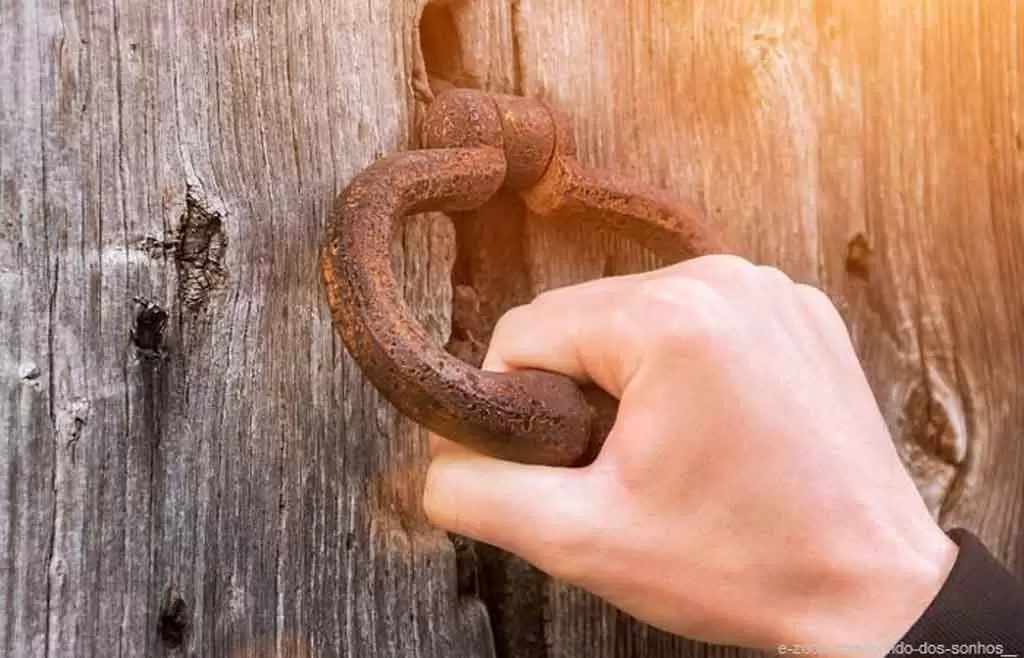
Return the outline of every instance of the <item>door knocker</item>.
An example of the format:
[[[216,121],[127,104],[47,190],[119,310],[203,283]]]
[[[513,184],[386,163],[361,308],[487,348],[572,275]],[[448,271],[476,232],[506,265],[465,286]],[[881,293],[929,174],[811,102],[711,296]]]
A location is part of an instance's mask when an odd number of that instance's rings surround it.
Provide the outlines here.
[[[491,455],[524,463],[565,466],[585,464],[596,455],[613,423],[618,401],[599,389],[581,386],[560,374],[536,371],[490,373],[471,367],[432,343],[407,308],[389,262],[392,231],[406,215],[425,211],[464,212],[478,208],[504,186],[516,190],[532,213],[568,220],[584,217],[602,224],[671,262],[722,251],[725,245],[696,209],[642,183],[607,172],[584,169],[575,158],[575,146],[565,118],[540,100],[459,89],[440,94],[428,108],[424,123],[425,148],[383,157],[356,176],[334,203],[320,260],[333,322],[348,350],[377,389],[401,412],[429,430]]]

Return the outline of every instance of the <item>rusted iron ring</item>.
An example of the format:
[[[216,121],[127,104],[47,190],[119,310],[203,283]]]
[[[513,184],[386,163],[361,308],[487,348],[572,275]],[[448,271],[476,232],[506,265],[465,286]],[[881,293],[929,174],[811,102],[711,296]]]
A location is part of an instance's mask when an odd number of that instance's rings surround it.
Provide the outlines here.
[[[634,240],[670,262],[722,250],[722,240],[707,228],[696,209],[638,182],[604,172],[583,169],[573,157],[574,148],[565,119],[538,100],[455,89],[439,96],[430,107],[423,126],[427,149],[398,153],[381,159],[356,176],[334,203],[322,256],[322,268],[333,321],[351,355],[382,394],[404,414],[437,433],[494,456],[525,463],[568,466],[592,460],[612,425],[616,403],[605,393],[582,389],[563,375],[534,371],[491,373],[472,368],[432,343],[406,306],[390,264],[390,242],[398,224],[406,215],[427,211],[460,212],[478,209],[503,186],[517,189],[532,213],[599,222]]]

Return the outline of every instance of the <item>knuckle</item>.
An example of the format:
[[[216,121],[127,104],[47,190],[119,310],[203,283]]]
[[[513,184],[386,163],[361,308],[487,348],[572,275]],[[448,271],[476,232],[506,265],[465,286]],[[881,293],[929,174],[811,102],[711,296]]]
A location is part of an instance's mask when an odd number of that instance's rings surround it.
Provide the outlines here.
[[[492,334],[492,344],[501,344],[511,337],[517,334],[522,327],[527,326],[534,312],[529,305],[521,305],[512,308],[505,312],[498,320],[495,324]]]
[[[750,272],[755,271],[756,267],[751,261],[741,256],[734,254],[716,254],[708,257],[715,267],[719,268],[723,271],[742,272]]]
[[[757,272],[758,267],[748,260],[738,255],[732,254],[715,254],[702,257],[694,261],[694,268],[700,277],[713,281],[722,281],[743,280]]]
[[[739,255],[729,254],[714,254],[699,257],[680,263],[667,271],[670,277],[681,274],[691,279],[702,282],[709,286],[724,293],[740,293],[750,290],[758,284],[760,267]]]
[[[535,296],[531,303],[540,305],[543,304],[557,303],[565,294],[565,290],[561,288],[554,288],[542,292]]]
[[[791,277],[784,271],[774,266],[757,266],[757,271],[763,279],[771,285],[776,285],[782,287],[791,287],[795,284]]]
[[[729,315],[724,299],[709,285],[698,280],[681,277],[674,277],[668,279],[656,280],[643,285],[637,298],[639,308],[629,310],[635,322],[640,322],[656,339],[674,341],[710,338],[722,335],[727,331],[726,319]]]
[[[817,314],[828,316],[838,316],[838,311],[830,298],[824,291],[817,287],[804,284],[798,284],[797,289],[798,293],[806,305]]]
[[[710,254],[693,258],[689,262],[698,267],[721,271],[740,271],[752,268],[753,264],[748,260],[740,255],[725,253],[723,254]]]

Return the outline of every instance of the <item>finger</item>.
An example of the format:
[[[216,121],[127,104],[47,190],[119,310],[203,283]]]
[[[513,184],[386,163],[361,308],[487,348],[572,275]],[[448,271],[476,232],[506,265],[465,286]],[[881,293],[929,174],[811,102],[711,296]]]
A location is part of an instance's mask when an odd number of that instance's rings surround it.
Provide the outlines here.
[[[512,309],[501,318],[494,329],[483,369],[500,372],[528,368],[558,372],[582,382],[592,382],[618,398],[638,366],[652,335],[662,331],[686,335],[688,326],[698,333],[710,314],[709,301],[750,294],[758,289],[759,267],[738,256],[721,255],[697,258],[652,272],[604,279],[544,293],[532,303]]]
[[[806,313],[817,322],[822,324],[835,333],[848,334],[849,330],[838,309],[826,292],[817,287],[805,284],[797,284],[796,289]]]
[[[628,360],[635,345],[623,345],[627,340],[621,317],[622,296],[613,291],[598,295],[566,295],[559,304],[535,303],[515,308],[503,315],[495,327],[483,364],[485,370],[504,372],[519,369],[537,369],[560,373],[581,382],[593,382],[613,395],[620,393],[628,377]]]
[[[506,360],[502,350],[495,348],[495,336],[499,337],[498,344],[502,343],[500,335],[510,332],[518,332],[529,323],[552,314],[562,314],[568,309],[589,306],[595,303],[595,298],[601,299],[605,302],[621,288],[631,281],[643,276],[641,275],[603,278],[545,291],[538,295],[528,304],[510,309],[500,318],[493,331],[490,346],[481,366],[482,370],[496,372],[507,372],[515,369],[515,365]],[[559,372],[583,380],[588,379],[580,367],[574,367],[574,374],[558,368],[551,368]]]
[[[675,353],[686,354],[688,338],[700,338],[709,331],[718,331],[727,319],[725,298],[702,280],[678,274],[660,279],[651,277],[608,288],[606,294],[566,294],[558,303],[530,304],[513,309],[502,317],[495,328],[484,364],[489,370],[538,369],[561,373],[582,382],[592,382],[619,399],[653,345],[669,340]]]
[[[797,286],[798,295],[808,321],[824,346],[837,356],[854,352],[851,333],[849,328],[836,307],[826,293],[820,289],[812,286],[802,284]]]
[[[581,491],[584,480],[581,471],[513,463],[490,458],[458,446],[433,460],[428,470],[423,497],[424,511],[433,524],[452,532],[505,549],[546,570],[557,568],[560,555],[584,526],[583,520],[589,517],[585,507],[592,498]]]

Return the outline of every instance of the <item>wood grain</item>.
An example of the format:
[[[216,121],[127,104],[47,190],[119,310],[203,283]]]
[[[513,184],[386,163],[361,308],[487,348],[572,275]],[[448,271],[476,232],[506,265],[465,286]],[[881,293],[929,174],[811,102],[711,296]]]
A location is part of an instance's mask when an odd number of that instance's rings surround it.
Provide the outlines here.
[[[321,294],[317,258],[327,205],[352,175],[382,153],[408,145],[412,106],[408,71],[417,51],[415,2],[156,3],[12,1],[0,7],[0,374],[0,513],[0,654],[7,656],[487,656],[493,653],[488,621],[480,604],[458,596],[452,548],[443,533],[427,526],[417,510],[426,450],[421,433],[380,400],[335,339]],[[397,250],[397,264],[420,317],[440,342],[447,331],[451,237],[443,223],[414,221]],[[162,332],[158,320],[133,298],[154,302],[170,315]]]
[[[615,0],[458,0],[436,4],[420,27],[421,6],[412,0],[162,3],[9,0],[0,7],[0,654],[7,656],[510,656],[528,658],[739,655],[649,630],[594,598],[493,553],[457,557],[450,540],[424,522],[417,505],[426,456],[422,433],[379,398],[334,336],[320,290],[316,258],[327,205],[345,183],[376,156],[408,146],[432,75],[465,86],[545,97],[573,117],[584,163],[619,170],[697,201],[744,254],[825,288],[843,312],[895,439],[929,504],[945,525],[972,528],[1018,574],[1024,573],[1024,408],[1018,394],[1024,346],[1024,73],[1024,10],[1013,0],[974,2]],[[534,292],[585,279],[658,265],[634,247],[575,226],[527,219],[523,284]],[[412,218],[393,255],[409,301],[430,334],[443,343],[451,329],[449,271],[456,255],[451,226],[442,216]]]
[[[489,10],[473,2],[457,6],[464,69],[487,88],[540,96],[572,114],[583,163],[622,171],[699,202],[744,256],[780,267],[797,280],[822,286],[840,307],[902,455],[934,514],[948,527],[960,525],[977,532],[1009,567],[1024,574],[1024,408],[1019,402],[1024,296],[1016,284],[1024,259],[1024,13],[1017,2],[740,2],[736,3],[562,0],[555,2],[514,1],[504,48],[516,57],[511,72],[492,63],[495,30],[482,34]],[[695,655],[719,649],[690,644],[644,628],[574,588],[553,582],[546,597],[551,619],[546,656]],[[534,292],[588,278],[649,268],[653,261],[620,241],[575,227],[533,220],[527,227]]]

